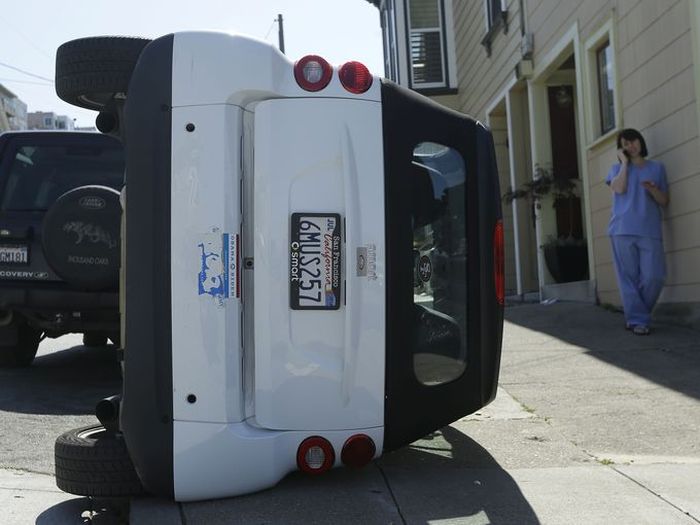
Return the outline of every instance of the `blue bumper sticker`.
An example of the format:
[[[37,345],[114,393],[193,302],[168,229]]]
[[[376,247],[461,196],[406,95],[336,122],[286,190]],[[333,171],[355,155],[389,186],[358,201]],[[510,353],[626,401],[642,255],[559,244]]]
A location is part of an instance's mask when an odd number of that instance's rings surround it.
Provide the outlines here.
[[[198,294],[211,296],[223,300],[232,296],[240,298],[240,287],[238,273],[238,235],[226,233],[222,234],[216,232],[205,235],[203,241],[198,244],[200,259],[200,270],[198,276]]]

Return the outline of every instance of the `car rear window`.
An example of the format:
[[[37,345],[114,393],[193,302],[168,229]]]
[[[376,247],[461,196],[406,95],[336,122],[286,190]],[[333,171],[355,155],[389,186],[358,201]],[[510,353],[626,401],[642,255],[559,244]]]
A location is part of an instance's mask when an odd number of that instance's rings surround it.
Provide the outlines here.
[[[60,146],[24,146],[17,149],[6,176],[1,206],[3,211],[46,211],[56,199],[69,190],[86,185],[101,185],[120,190],[123,185],[124,175],[124,161],[123,150],[117,146],[111,147],[107,145],[68,145]]]
[[[467,345],[467,281],[466,184],[466,170],[464,160],[456,150],[439,144],[425,142],[416,146],[413,153],[412,195],[413,264],[414,272],[413,287],[414,331],[414,370],[418,380],[427,385],[441,384],[458,378],[466,369]]]

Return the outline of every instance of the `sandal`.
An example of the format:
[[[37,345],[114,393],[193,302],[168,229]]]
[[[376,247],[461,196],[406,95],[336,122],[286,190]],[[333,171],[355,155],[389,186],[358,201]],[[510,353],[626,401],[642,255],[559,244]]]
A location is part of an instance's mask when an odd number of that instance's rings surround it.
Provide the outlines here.
[[[635,325],[632,329],[633,333],[636,335],[649,335],[650,331],[648,327],[643,325]]]

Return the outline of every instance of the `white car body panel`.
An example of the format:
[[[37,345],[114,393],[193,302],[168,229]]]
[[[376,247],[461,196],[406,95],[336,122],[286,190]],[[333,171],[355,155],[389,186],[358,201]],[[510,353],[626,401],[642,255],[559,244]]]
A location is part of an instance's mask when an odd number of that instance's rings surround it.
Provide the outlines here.
[[[236,292],[235,254],[230,254],[228,269],[221,268],[224,234],[233,239],[240,234],[240,135],[242,127],[242,110],[233,105],[174,108],[172,114],[172,162],[171,213],[172,349],[173,371],[173,413],[176,420],[228,423],[243,420],[243,394],[241,390],[241,304]],[[207,284],[202,291],[197,284],[202,267],[202,253],[204,249],[219,254],[219,260],[211,264],[212,280],[228,273],[228,293],[222,294]],[[194,131],[188,133],[186,126],[194,123]],[[195,403],[187,401],[189,395],[196,395]]]
[[[361,94],[351,94],[343,88],[336,73],[327,87],[317,94],[305,91],[296,83],[292,70],[294,63],[268,43],[246,36],[212,32],[184,32],[175,34],[173,60],[173,107],[218,104],[232,104],[243,107],[260,100],[285,97],[313,97],[317,96],[380,101],[381,97],[379,82],[376,78],[369,90]]]
[[[351,94],[341,86],[335,70],[331,83],[319,94],[306,92],[294,82],[293,63],[266,43],[240,36],[201,32],[175,34],[173,50],[171,224],[171,246],[174,479],[175,500],[184,501],[241,494],[271,486],[296,467],[296,451],[303,439],[318,434],[331,441],[336,453],[335,466],[340,466],[341,447],[351,435],[362,433],[372,437],[379,457],[383,438],[385,331],[384,214],[382,121],[378,78],[364,95]],[[342,297],[348,303],[333,311],[292,311],[289,302],[289,244],[291,212],[338,212],[343,220]],[[370,249],[373,271],[357,276],[356,249]],[[225,263],[226,237],[237,240],[237,256],[229,252],[228,267]],[[222,275],[227,279],[227,293],[217,293]],[[254,259],[254,269],[242,270],[244,258]]]
[[[328,99],[279,99],[259,103],[255,109],[254,223],[255,283],[255,410],[257,423],[266,428],[287,429],[343,429],[379,426],[383,420],[384,372],[384,276],[382,267],[384,239],[384,210],[381,106],[375,102]],[[337,310],[291,310],[289,304],[290,269],[289,218],[293,212],[339,213],[345,224],[342,264],[343,292],[346,304]],[[378,269],[373,279],[357,276],[357,247],[374,244]]]
[[[177,501],[192,501],[244,494],[267,488],[276,484],[286,475],[296,469],[296,455],[299,444],[309,436],[308,431],[276,432],[257,428],[245,423],[227,425],[211,423],[175,422],[173,433],[174,447],[174,496]],[[351,434],[341,431],[327,431],[322,434],[332,445],[336,452],[334,467],[341,466],[340,452],[345,441]],[[383,428],[362,429],[376,444],[383,441]]]

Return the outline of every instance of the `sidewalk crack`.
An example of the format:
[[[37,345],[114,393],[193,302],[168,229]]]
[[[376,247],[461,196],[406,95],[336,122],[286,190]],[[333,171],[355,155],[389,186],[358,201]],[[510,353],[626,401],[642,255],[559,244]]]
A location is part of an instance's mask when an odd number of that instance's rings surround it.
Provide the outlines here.
[[[402,512],[396,496],[393,491],[391,487],[388,479],[384,471],[378,463],[374,462],[375,467],[378,469],[382,477],[400,518],[403,525],[408,524]]]
[[[654,491],[629,475],[619,470],[612,466],[609,466],[612,470],[626,478],[667,504],[687,516],[695,522],[700,524],[700,520],[691,514],[690,512],[683,509],[658,493]]]
[[[187,522],[186,517],[182,503],[178,502],[177,501],[177,505],[181,521],[181,525],[187,525]]]

